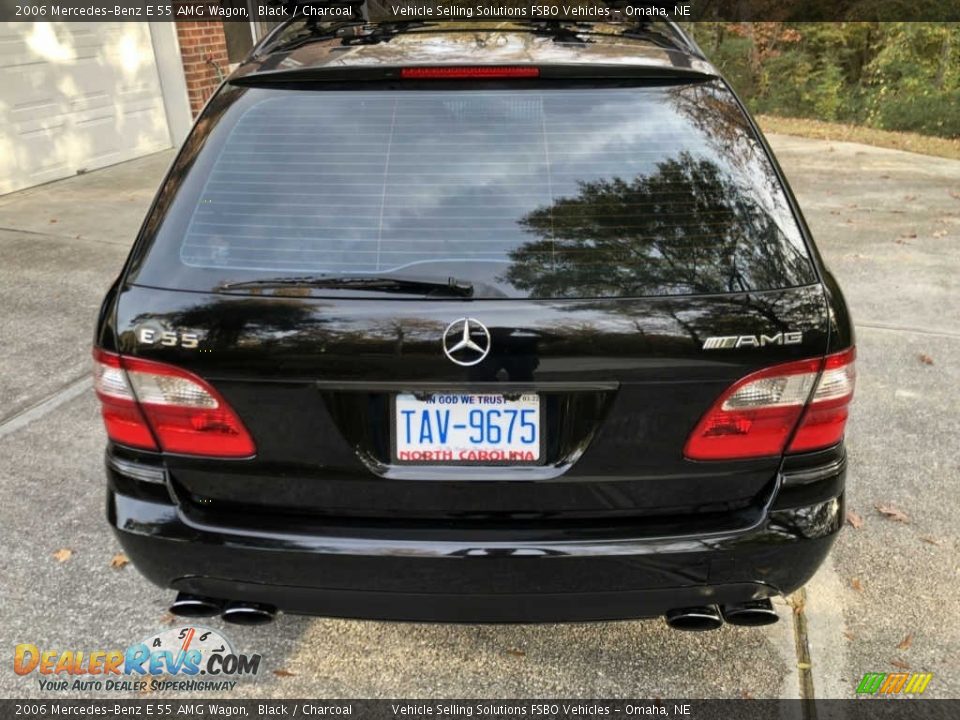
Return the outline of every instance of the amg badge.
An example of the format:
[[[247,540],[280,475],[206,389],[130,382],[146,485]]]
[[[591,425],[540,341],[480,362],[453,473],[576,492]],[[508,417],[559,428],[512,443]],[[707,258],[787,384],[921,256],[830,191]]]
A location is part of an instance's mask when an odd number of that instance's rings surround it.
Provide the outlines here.
[[[802,332],[786,332],[769,335],[751,335],[710,337],[705,340],[703,346],[704,350],[741,348],[742,347],[763,347],[769,345],[793,345],[802,343]]]

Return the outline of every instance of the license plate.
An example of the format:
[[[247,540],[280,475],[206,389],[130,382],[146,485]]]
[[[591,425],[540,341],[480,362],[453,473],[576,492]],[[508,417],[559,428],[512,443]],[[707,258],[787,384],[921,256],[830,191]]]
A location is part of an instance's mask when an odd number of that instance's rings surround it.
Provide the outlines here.
[[[419,464],[521,465],[540,463],[542,454],[541,411],[540,397],[533,393],[511,398],[498,394],[438,394],[418,398],[412,394],[397,394],[394,403],[393,442],[393,458],[396,463]]]

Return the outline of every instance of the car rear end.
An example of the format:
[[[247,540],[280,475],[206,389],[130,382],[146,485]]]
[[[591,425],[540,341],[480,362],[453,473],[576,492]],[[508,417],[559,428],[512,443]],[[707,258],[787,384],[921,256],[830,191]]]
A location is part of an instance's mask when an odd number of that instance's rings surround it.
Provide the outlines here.
[[[854,343],[841,292],[816,255],[798,209],[762,138],[728,88],[704,63],[581,64],[533,61],[483,66],[410,62],[423,40],[413,37],[355,68],[244,71],[209,102],[164,183],[123,273],[103,304],[94,355],[107,434],[108,516],[136,567],[155,583],[181,592],[182,612],[221,612],[238,622],[267,619],[274,610],[321,615],[427,621],[559,621],[668,615],[678,627],[714,627],[721,619],[755,625],[775,619],[764,600],[798,588],[817,570],[841,525],[845,466],[843,430],[853,389]],[[477,36],[429,38],[456,58]]]

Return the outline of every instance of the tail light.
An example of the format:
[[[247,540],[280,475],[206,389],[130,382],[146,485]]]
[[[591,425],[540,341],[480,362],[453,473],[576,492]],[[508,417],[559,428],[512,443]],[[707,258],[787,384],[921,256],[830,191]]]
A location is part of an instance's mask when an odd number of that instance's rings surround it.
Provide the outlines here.
[[[846,351],[821,358],[792,362],[761,370],[745,377],[726,390],[702,418],[687,441],[684,452],[687,458],[695,460],[724,460],[774,456],[787,452],[805,452],[832,446],[842,439],[855,384],[854,347]]]
[[[159,449],[136,400],[125,373],[121,367],[119,356],[95,350],[94,355],[94,387],[101,404],[101,412],[108,436],[117,443],[152,450]]]
[[[409,67],[401,68],[400,75],[402,79],[418,80],[427,79],[495,79],[520,78],[538,78],[540,74],[539,68],[530,66],[443,66],[441,67]]]
[[[255,445],[239,418],[217,391],[200,378],[182,369],[166,364],[95,350],[95,389],[102,405],[102,413],[108,436],[117,443],[152,450],[210,457],[248,457],[255,454]]]

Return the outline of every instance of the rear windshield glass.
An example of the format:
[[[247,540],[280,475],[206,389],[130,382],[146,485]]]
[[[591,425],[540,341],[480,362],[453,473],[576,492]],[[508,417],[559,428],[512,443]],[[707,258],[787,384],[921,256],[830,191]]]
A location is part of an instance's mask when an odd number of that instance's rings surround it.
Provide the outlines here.
[[[700,84],[670,87],[494,90],[246,90],[218,120],[186,178],[175,177],[176,197],[164,214],[149,255],[134,282],[156,286],[206,291],[227,284],[288,278],[395,278],[445,282],[451,278],[474,287],[474,297],[616,297],[737,292],[783,288],[815,281],[806,247],[776,175],[730,94],[718,85]],[[356,292],[355,286],[314,289],[320,295]]]

